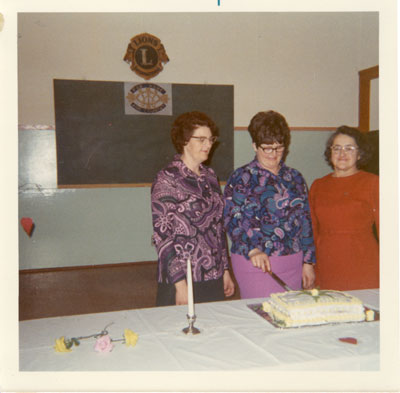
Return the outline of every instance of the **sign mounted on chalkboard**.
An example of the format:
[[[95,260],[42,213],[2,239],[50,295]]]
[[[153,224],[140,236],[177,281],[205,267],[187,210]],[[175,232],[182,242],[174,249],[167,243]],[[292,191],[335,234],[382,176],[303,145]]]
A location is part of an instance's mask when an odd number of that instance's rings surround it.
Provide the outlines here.
[[[214,169],[221,182],[226,181],[233,170],[233,85],[170,84],[172,103],[172,115],[140,114],[125,114],[125,82],[66,80],[55,79],[54,84],[54,93],[57,159],[57,182],[59,188],[150,186],[158,171],[168,164],[176,153],[170,138],[171,126],[176,117],[182,113],[196,110],[206,113],[216,124],[219,130],[219,142],[215,144],[207,164]]]
[[[172,88],[171,84],[156,84],[147,82],[145,83],[134,83],[124,82],[125,98],[125,114],[136,115],[147,115],[151,114],[160,115],[172,115]]]

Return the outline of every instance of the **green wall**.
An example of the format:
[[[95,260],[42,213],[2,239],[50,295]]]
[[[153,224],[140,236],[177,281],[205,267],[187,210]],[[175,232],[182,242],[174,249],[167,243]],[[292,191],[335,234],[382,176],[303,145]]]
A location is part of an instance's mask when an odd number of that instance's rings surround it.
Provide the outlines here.
[[[19,269],[47,268],[157,260],[156,253],[151,244],[152,229],[150,207],[150,187],[128,188],[56,189],[56,171],[54,131],[40,131],[25,130],[19,132],[19,217],[31,217],[35,224],[34,232],[29,238],[19,225]],[[292,140],[287,164],[300,170],[310,187],[313,180],[326,174],[329,170],[322,157],[325,142],[330,132],[302,131],[292,132]],[[252,160],[254,156],[249,135],[247,131],[236,131],[234,137],[234,164],[235,168]]]

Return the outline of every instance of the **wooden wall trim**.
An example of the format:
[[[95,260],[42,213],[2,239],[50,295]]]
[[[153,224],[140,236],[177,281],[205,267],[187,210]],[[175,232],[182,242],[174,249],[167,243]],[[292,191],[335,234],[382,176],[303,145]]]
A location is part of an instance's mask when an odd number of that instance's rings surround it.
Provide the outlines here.
[[[157,264],[157,261],[143,261],[139,262],[132,262],[112,263],[108,264],[88,265],[68,266],[62,267],[48,268],[26,269],[22,269],[18,271],[21,275],[25,274],[47,273],[54,272],[72,271],[87,269],[99,269],[118,268],[122,267],[145,266],[153,266]]]
[[[89,188],[122,188],[143,187],[147,187],[151,186],[151,183],[124,183],[122,184],[67,184],[69,185],[58,184],[57,188],[60,189],[70,189]]]
[[[329,131],[336,130],[337,127],[327,127],[303,126],[299,126],[297,127],[290,127],[291,132],[292,131]],[[51,130],[55,131],[55,126],[53,125],[18,125],[19,130]],[[247,131],[247,126],[235,126],[233,131]],[[76,188],[79,186],[75,186],[65,185],[64,188]],[[125,185],[120,185],[118,186],[122,187]],[[93,187],[97,186],[97,185],[93,185]]]
[[[379,65],[378,65],[365,69],[359,71],[359,76],[363,78],[364,79],[368,79],[370,80],[375,79],[379,77]]]
[[[289,127],[291,131],[336,131],[337,127],[316,127],[308,126],[310,127],[304,126],[299,126],[297,127]],[[236,131],[247,131],[249,127],[245,126],[238,126],[233,128]]]
[[[128,183],[126,184],[89,184],[67,185],[58,185],[57,188],[60,189],[81,189],[86,188],[84,189],[101,188],[130,188],[151,187],[153,183]],[[222,187],[222,185],[226,185],[227,181],[220,181],[219,183]]]
[[[363,132],[368,132],[370,129],[370,90],[371,80],[379,78],[379,66],[375,66],[370,68],[359,71],[359,122],[358,129]]]

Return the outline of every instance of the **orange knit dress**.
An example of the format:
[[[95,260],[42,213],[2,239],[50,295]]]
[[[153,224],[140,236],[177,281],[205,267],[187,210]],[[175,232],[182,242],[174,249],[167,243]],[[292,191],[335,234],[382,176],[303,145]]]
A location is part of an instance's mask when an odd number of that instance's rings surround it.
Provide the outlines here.
[[[373,224],[375,223],[379,234],[379,176],[359,170],[356,174],[345,177],[334,177],[330,174],[322,178],[315,180],[310,189],[309,195],[316,250],[316,285],[323,289],[350,290],[372,288],[379,288],[379,245],[373,233]]]

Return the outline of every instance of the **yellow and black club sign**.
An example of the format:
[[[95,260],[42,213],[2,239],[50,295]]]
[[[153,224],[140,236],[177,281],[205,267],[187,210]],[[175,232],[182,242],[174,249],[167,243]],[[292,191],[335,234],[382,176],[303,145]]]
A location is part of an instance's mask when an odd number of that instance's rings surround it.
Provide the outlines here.
[[[163,46],[159,38],[147,33],[142,33],[131,38],[130,42],[128,45],[126,53],[124,57],[124,61],[130,64],[130,69],[140,76],[147,80],[152,78],[159,74],[163,69],[163,63],[167,63],[169,59]]]

